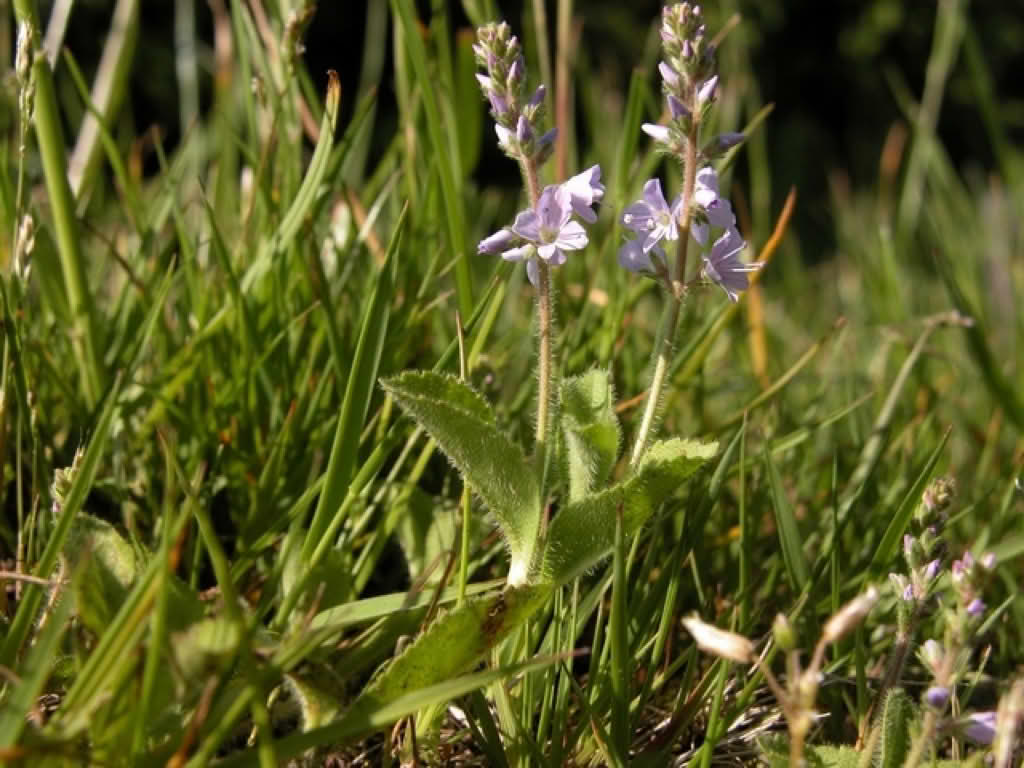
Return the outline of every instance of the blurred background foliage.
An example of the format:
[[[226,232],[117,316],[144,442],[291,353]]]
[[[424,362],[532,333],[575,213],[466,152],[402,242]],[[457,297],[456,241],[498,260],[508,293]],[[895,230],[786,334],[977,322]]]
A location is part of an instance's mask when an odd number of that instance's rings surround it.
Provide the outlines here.
[[[830,210],[830,179],[854,188],[875,183],[887,135],[899,142],[906,124],[895,93],[921,93],[935,28],[937,0],[844,0],[839,2],[726,0],[704,6],[713,30],[735,13],[743,18],[723,50],[723,76],[743,71],[735,57],[748,57],[756,101],[775,104],[771,119],[761,127],[773,168],[772,199],[781,202],[791,184],[798,188],[802,199],[791,228],[806,260],[828,258],[838,244]],[[994,98],[998,119],[1011,144],[1024,140],[1024,84],[1020,72],[1024,35],[1024,5],[1000,0],[977,0],[969,5],[966,36],[947,83],[937,134],[957,169],[981,179],[996,166],[991,132],[979,120],[979,103]],[[152,125],[158,125],[169,149],[178,144],[183,126],[175,67],[175,27],[185,13],[194,13],[197,37],[209,47],[199,52],[200,65],[207,77],[199,83],[201,109],[209,108],[212,95],[214,7],[223,5],[222,0],[146,0],[141,7],[141,32],[130,84],[130,108],[122,114],[136,136]],[[587,0],[576,3],[578,51],[576,65],[598,80],[608,100],[624,102],[631,70],[655,62],[658,0]],[[366,38],[367,3],[344,0],[319,3],[307,31],[305,61],[318,92],[323,92],[328,68],[338,70],[343,85],[342,126],[352,114]],[[76,0],[65,42],[89,78],[99,61],[113,3],[105,0]],[[487,140],[475,176],[480,183],[517,187],[519,182],[515,167]],[[378,108],[373,148],[383,152],[395,130],[398,114],[393,92],[383,91]],[[501,12],[520,35],[533,31],[532,2],[498,2]],[[8,0],[0,1],[0,51],[9,62],[13,54],[13,23]],[[82,114],[81,104],[63,67],[57,70],[66,115]],[[453,31],[472,29],[459,2],[435,0],[434,5],[447,5]],[[13,130],[13,104],[6,104],[0,122],[3,131]],[[384,89],[392,81],[391,50],[385,51]],[[157,172],[157,160],[150,152],[145,170]],[[422,18],[428,18],[431,2],[419,1]],[[548,0],[548,15],[552,30],[556,2]],[[41,2],[41,15],[47,19],[53,3]],[[979,82],[988,79],[989,92],[979,93]],[[584,144],[594,137],[578,136]]]

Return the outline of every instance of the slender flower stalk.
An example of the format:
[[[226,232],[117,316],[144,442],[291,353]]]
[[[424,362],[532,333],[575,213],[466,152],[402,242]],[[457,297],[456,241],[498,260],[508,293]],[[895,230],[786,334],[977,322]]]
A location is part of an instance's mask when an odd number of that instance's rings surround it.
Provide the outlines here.
[[[506,260],[525,261],[529,280],[537,289],[538,345],[538,399],[535,438],[536,454],[541,467],[546,465],[551,406],[554,401],[553,294],[550,268],[565,263],[567,252],[585,248],[588,239],[583,227],[571,218],[574,214],[588,223],[597,221],[592,206],[603,197],[604,187],[600,182],[601,168],[596,165],[561,184],[540,188],[539,169],[552,155],[556,130],[541,132],[546,88],[542,85],[531,93],[527,90],[524,60],[519,43],[506,23],[485,25],[479,29],[474,50],[478,63],[487,72],[476,76],[492,110],[499,147],[519,165],[530,206],[518,215],[513,225],[503,229],[480,242],[478,250],[483,253],[499,253]]]
[[[638,235],[620,248],[619,262],[628,269],[659,280],[668,294],[653,352],[653,375],[631,459],[632,466],[638,466],[654,435],[672,357],[679,314],[688,289],[687,271],[691,239],[701,248],[704,277],[722,287],[733,302],[748,285],[747,274],[762,265],[742,262],[738,256],[746,245],[736,228],[730,203],[719,196],[717,175],[708,163],[744,139],[742,134],[731,133],[713,137],[701,147],[701,128],[715,100],[720,80],[715,72],[714,46],[706,36],[700,6],[679,3],[663,8],[661,32],[664,58],[658,66],[670,116],[668,125],[644,124],[641,129],[656,141],[662,150],[681,164],[683,182],[681,192],[671,206],[664,199],[658,179],[648,181],[644,189],[644,200],[625,208],[622,224]],[[674,264],[669,264],[658,243],[663,240],[677,240]],[[720,232],[712,243],[711,228]]]

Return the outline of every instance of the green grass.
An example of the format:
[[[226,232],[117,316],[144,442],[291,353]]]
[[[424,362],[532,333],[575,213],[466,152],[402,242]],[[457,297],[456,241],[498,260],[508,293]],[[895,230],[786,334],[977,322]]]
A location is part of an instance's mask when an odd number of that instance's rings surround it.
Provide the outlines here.
[[[851,186],[841,170],[829,170],[835,252],[821,253],[784,219],[771,182],[786,179],[787,157],[768,157],[757,131],[770,130],[739,33],[724,39],[719,130],[758,124],[739,173],[723,172],[752,249],[771,260],[757,285],[734,307],[712,287],[694,289],[685,303],[659,434],[719,441],[719,454],[610,557],[555,591],[477,666],[397,697],[362,697],[382,668],[465,593],[496,606],[509,561],[486,511],[474,497],[463,538],[462,484],[438,448],[377,383],[412,368],[460,374],[456,315],[462,320],[466,377],[496,409],[498,426],[529,447],[536,385],[532,293],[522,268],[476,252],[476,244],[524,205],[477,168],[493,129],[472,73],[471,35],[450,31],[452,7],[399,0],[369,4],[377,44],[392,46],[393,81],[367,49],[365,74],[339,121],[339,92],[316,93],[274,3],[266,3],[271,46],[247,2],[225,3],[233,56],[211,78],[212,100],[175,147],[149,136],[160,170],[144,177],[119,97],[91,105],[72,50],[53,79],[42,55],[34,62],[34,119],[22,126],[16,104],[24,83],[5,71],[3,99],[14,115],[0,148],[3,355],[0,373],[0,549],[10,571],[0,618],[0,759],[20,765],[275,765],[287,759],[397,762],[414,750],[430,765],[450,754],[475,765],[667,765],[673,760],[755,759],[754,732],[781,724],[760,673],[700,654],[679,621],[690,612],[767,645],[776,613],[789,616],[801,648],[811,651],[829,615],[872,583],[885,594],[860,631],[828,648],[809,744],[854,744],[895,641],[896,604],[886,585],[924,487],[943,474],[958,481],[944,536],[948,558],[994,551],[999,562],[984,590],[991,611],[959,707],[991,710],[1024,660],[1024,603],[1020,599],[1024,499],[1018,484],[1024,452],[1024,264],[1019,217],[1024,208],[1024,159],[1001,120],[995,90],[964,3],[942,4],[922,92],[892,71],[889,88],[905,114],[906,139],[869,182]],[[608,366],[625,435],[615,475],[626,475],[663,301],[653,285],[617,267],[618,215],[654,170],[673,178],[637,125],[658,119],[652,48],[639,45],[633,81],[615,84],[570,56],[576,136],[565,147],[570,173],[601,162],[608,190],[588,247],[554,273],[559,379]],[[997,166],[984,179],[955,167],[937,134],[949,68],[963,65]],[[74,114],[97,117],[102,155],[72,190],[61,164]],[[912,653],[901,678],[914,703],[931,678]],[[35,221],[32,255],[17,254],[15,232],[26,213]],[[921,616],[916,640],[942,636],[942,610]],[[399,127],[381,139],[380,111],[393,90]],[[511,18],[534,60],[538,30]],[[937,742],[944,757],[966,753],[946,732]],[[468,15],[484,21],[493,4],[464,2]],[[35,2],[17,1],[17,18],[35,18]],[[43,694],[56,694],[55,711],[39,712]],[[558,72],[556,49],[543,67]],[[707,8],[717,24],[728,9]]]

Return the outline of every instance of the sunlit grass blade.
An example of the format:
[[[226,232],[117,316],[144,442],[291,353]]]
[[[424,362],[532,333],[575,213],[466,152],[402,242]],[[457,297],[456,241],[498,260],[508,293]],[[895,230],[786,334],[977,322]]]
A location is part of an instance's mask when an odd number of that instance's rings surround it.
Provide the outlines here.
[[[792,506],[786,494],[779,471],[770,454],[766,451],[763,458],[769,478],[777,530],[784,562],[790,582],[795,592],[802,593],[810,580],[810,571],[802,539]]]
[[[119,378],[108,393],[104,407],[97,420],[92,435],[75,472],[73,480],[60,508],[54,527],[34,572],[40,578],[49,578],[64,547],[74,519],[81,509],[98,473],[101,461],[106,451],[112,425],[117,411],[120,383]],[[42,589],[35,585],[27,585],[20,604],[0,650],[0,662],[10,667],[22,647],[35,620],[43,597]]]

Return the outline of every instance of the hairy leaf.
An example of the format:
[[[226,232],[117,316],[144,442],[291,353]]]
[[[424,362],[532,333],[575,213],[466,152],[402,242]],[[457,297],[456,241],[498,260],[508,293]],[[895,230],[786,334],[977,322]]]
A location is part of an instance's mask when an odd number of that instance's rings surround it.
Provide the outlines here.
[[[541,504],[539,484],[521,449],[496,428],[490,407],[482,397],[468,386],[451,376],[430,372],[408,372],[382,382],[383,386],[438,444],[495,517],[512,554],[511,584],[525,578],[531,564],[540,520]]]
[[[621,511],[625,536],[633,535],[648,519],[657,507],[717,452],[717,443],[703,443],[691,440],[673,439],[652,444],[634,475],[606,490],[563,508],[553,519],[549,529],[541,572],[541,578],[555,585],[565,583],[606,556],[612,550],[617,516]]]
[[[575,502],[596,491],[610,474],[618,454],[621,435],[619,423],[614,411],[614,392],[608,373],[602,370],[594,369],[582,375],[565,379],[561,388],[561,419],[565,445],[565,456],[570,502]]]

